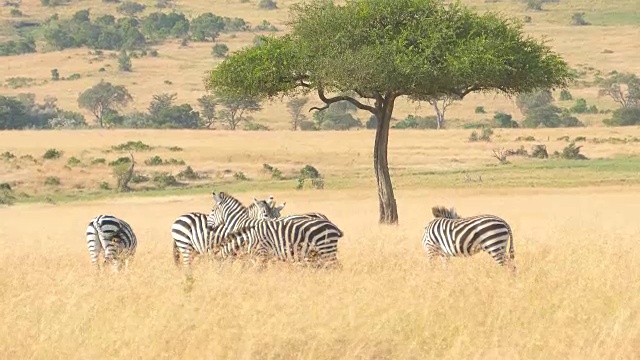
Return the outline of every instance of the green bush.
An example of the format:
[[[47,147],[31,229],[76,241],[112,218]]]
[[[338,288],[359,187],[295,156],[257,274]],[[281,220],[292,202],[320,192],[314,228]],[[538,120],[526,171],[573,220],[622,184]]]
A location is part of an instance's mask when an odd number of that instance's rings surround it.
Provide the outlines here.
[[[610,126],[627,126],[640,125],[640,107],[629,107],[625,108],[621,108],[614,111],[611,118],[603,121],[605,125]]]
[[[51,159],[57,159],[61,157],[62,156],[62,152],[54,148],[50,148],[52,149],[48,149],[43,155],[43,158],[46,159],[50,160]]]
[[[59,186],[61,183],[59,178],[58,177],[50,176],[51,177],[47,177],[44,182],[44,185],[51,186]]]
[[[437,120],[436,116],[422,116],[408,115],[406,118],[393,125],[392,128],[397,129],[437,129]],[[377,118],[375,122],[377,126]]]

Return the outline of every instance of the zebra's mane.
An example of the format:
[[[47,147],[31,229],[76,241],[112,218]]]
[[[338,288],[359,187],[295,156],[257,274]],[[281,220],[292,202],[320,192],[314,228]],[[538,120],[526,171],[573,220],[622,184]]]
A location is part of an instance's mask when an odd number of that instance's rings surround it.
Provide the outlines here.
[[[248,208],[239,200],[231,195],[224,192],[219,192],[218,195],[222,200],[221,203],[229,204],[233,204],[241,208],[245,211],[248,211]]]
[[[435,218],[444,218],[455,219],[460,218],[456,211],[453,207],[449,209],[448,209],[443,206],[436,206],[432,207],[432,213]]]

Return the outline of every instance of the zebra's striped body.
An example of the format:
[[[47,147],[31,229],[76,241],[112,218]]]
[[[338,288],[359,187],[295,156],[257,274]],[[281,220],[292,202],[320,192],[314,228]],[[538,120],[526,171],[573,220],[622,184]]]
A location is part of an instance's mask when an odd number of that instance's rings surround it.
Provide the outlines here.
[[[222,225],[230,231],[222,248],[222,257],[234,256],[241,247],[245,247],[247,252],[256,254],[265,257],[270,253],[279,260],[302,261],[309,261],[313,255],[318,255],[321,262],[337,262],[337,247],[338,241],[343,235],[342,231],[322,214],[298,215],[283,217],[275,220],[267,219],[256,220],[248,218],[246,208],[236,199],[222,192],[216,195],[214,191],[213,195],[215,204],[207,219],[207,226],[212,229]]]
[[[222,241],[228,232],[226,228],[220,226],[213,228],[208,228],[206,224],[207,214],[198,212],[192,212],[180,216],[174,222],[171,227],[171,232],[173,240],[173,255],[175,264],[179,266],[180,257],[182,257],[183,266],[188,268],[191,263],[193,255],[212,254],[216,252]],[[269,201],[253,199],[255,200],[247,209],[249,217],[255,219],[276,217],[272,213],[274,208],[273,203],[273,197],[270,196]]]
[[[459,217],[453,208],[449,209],[442,207],[433,207],[432,211],[435,218],[426,225],[422,239],[422,245],[431,259],[438,256],[442,257],[459,256],[470,256],[482,251],[487,252],[501,266],[506,264],[515,271],[513,235],[510,228],[506,221],[496,216],[490,215],[481,215],[464,218]]]
[[[100,215],[91,220],[86,231],[87,246],[91,256],[91,261],[98,270],[99,268],[98,259],[100,254],[103,253],[104,263],[105,265],[109,263],[119,270],[124,265],[126,268],[132,260],[135,254],[137,246],[137,239],[130,225],[123,220],[111,215]]]

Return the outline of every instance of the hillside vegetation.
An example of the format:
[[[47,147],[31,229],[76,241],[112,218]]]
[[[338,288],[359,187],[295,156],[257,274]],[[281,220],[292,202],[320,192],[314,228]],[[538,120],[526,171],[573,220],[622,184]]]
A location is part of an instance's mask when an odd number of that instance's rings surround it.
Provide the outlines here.
[[[24,2],[7,0],[0,13],[0,54],[7,65],[0,77],[4,96],[17,96],[32,127],[81,127],[85,124],[94,125],[103,120],[107,126],[133,127],[244,128],[253,130],[288,129],[292,126],[287,100],[258,104],[217,103],[214,107],[203,86],[204,74],[233,51],[256,43],[261,35],[277,35],[285,32],[288,8],[292,1],[255,1],[228,0],[222,1],[104,1],[45,0]],[[554,104],[578,120],[570,123],[544,124],[548,126],[601,125],[621,105],[599,91],[618,73],[640,73],[640,55],[634,47],[640,33],[640,13],[634,1],[597,2],[584,0],[532,1],[501,0],[497,1],[462,1],[481,11],[498,11],[524,22],[526,32],[537,38],[547,37],[551,46],[567,60],[579,79],[565,94],[553,93]],[[447,127],[459,127],[467,124],[492,123],[495,113],[509,114],[516,121],[525,126],[538,126],[539,122],[524,123],[526,110],[514,101],[498,95],[472,95],[447,107]],[[98,117],[79,103],[79,95],[103,80],[115,86],[122,86],[131,97]],[[307,129],[345,129],[367,125],[369,116],[360,111],[352,111],[331,123],[307,114]],[[398,103],[394,115],[399,123],[408,116],[429,117],[435,113],[428,103],[418,104],[403,100]],[[420,123],[410,119],[399,126],[426,128],[432,127],[433,119],[426,118]],[[312,95],[303,107],[302,116],[310,106],[319,105]],[[236,117],[229,114],[239,107],[248,110]],[[610,124],[627,125],[624,120],[615,120]],[[622,117],[636,119],[636,113]]]

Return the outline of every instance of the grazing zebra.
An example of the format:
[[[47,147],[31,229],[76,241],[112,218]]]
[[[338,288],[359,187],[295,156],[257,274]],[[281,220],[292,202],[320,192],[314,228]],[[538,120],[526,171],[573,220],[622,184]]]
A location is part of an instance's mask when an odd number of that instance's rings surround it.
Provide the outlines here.
[[[198,212],[191,212],[180,216],[174,222],[171,227],[171,232],[173,240],[173,255],[175,264],[179,265],[181,256],[184,267],[188,267],[191,263],[193,253],[201,255],[202,254],[214,253],[221,243],[225,235],[226,229],[220,226],[210,230],[206,225],[207,214]],[[247,208],[249,217],[254,219],[267,218],[274,218],[279,216],[279,210],[277,215],[272,215],[274,206],[273,196],[270,196],[268,201],[254,199],[254,202]],[[284,205],[278,209],[281,210]]]
[[[440,256],[444,258],[451,256],[470,256],[482,251],[488,252],[500,266],[507,264],[512,271],[516,271],[514,260],[514,248],[512,231],[506,221],[496,216],[490,215],[481,215],[463,218],[458,215],[454,208],[448,209],[440,206],[432,207],[434,219],[426,225],[422,239],[422,244],[430,259]]]
[[[221,226],[230,230],[221,249],[222,257],[234,256],[241,247],[246,247],[247,253],[254,253],[264,259],[270,254],[283,261],[311,261],[318,257],[320,263],[339,265],[337,258],[337,244],[343,233],[339,228],[325,217],[321,218],[314,216],[296,215],[275,219],[249,219],[247,209],[235,198],[223,192],[217,194],[212,192],[215,204],[207,218],[207,226],[212,229]]]
[[[91,261],[94,265],[99,270],[98,257],[103,252],[104,264],[110,263],[115,269],[119,270],[124,266],[128,268],[129,263],[133,260],[137,246],[137,239],[130,225],[123,220],[111,215],[99,215],[91,220],[86,231],[87,244],[91,257]]]

